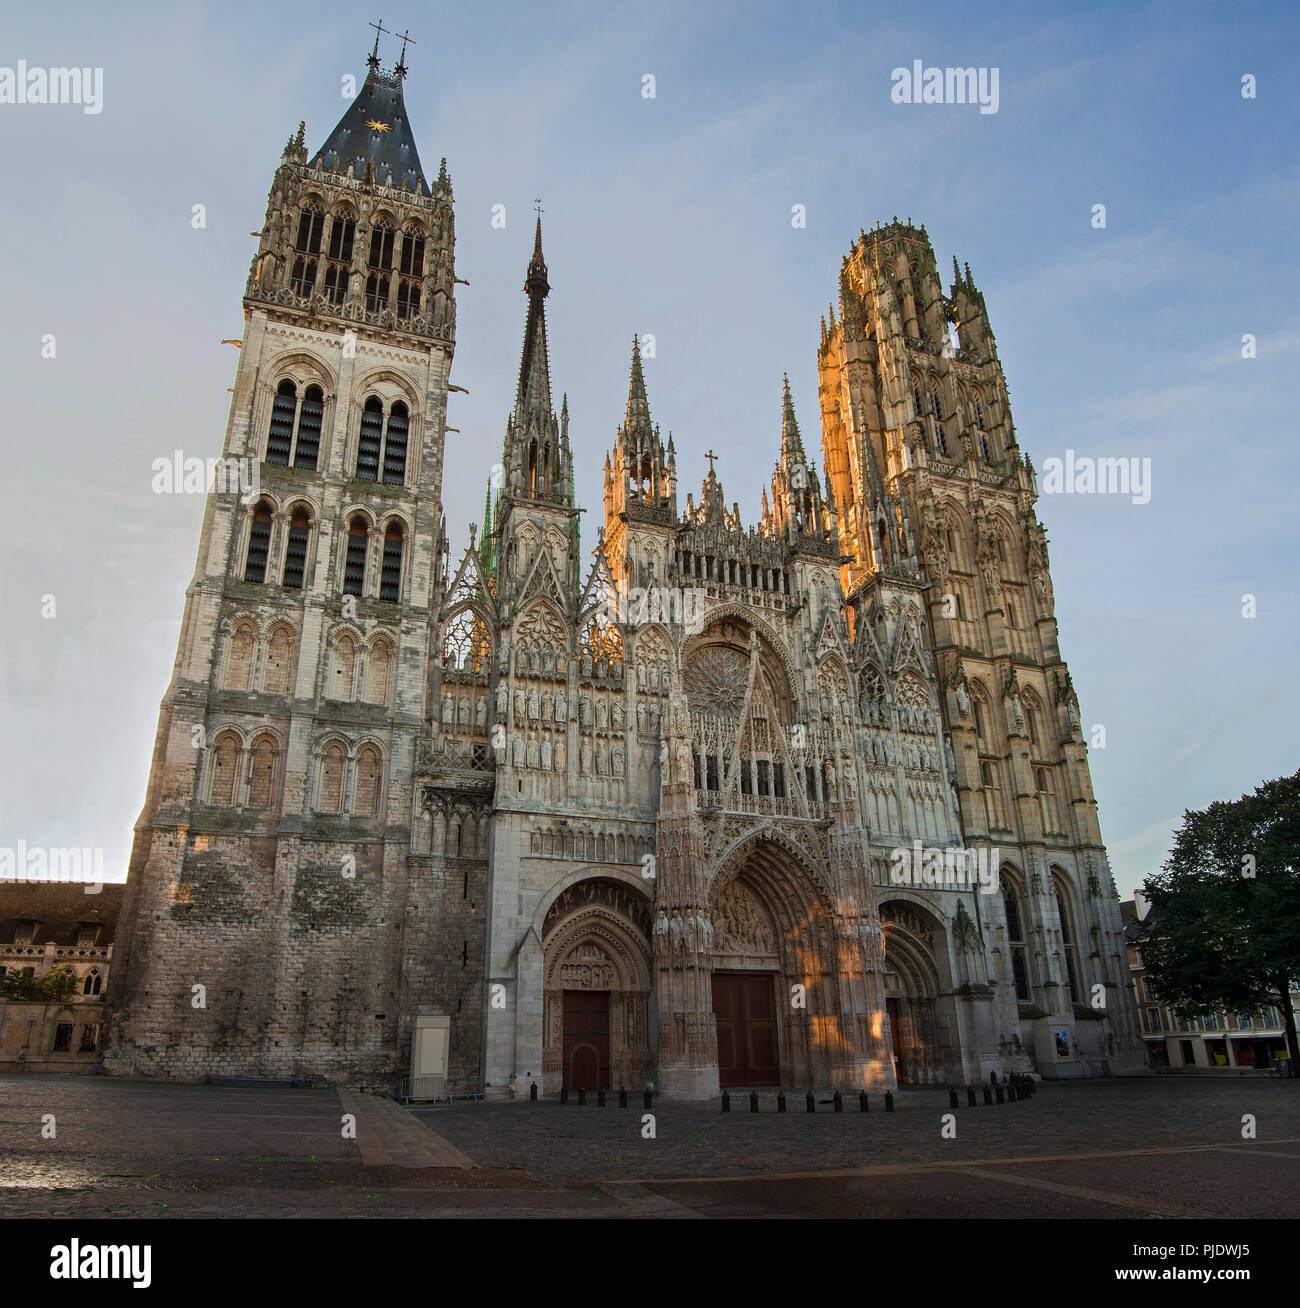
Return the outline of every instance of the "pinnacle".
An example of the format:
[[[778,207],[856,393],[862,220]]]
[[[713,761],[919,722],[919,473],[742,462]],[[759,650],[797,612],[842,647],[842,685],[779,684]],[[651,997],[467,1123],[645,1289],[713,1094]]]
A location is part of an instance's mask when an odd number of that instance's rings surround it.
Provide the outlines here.
[[[789,459],[800,463],[804,462],[805,457],[794,409],[787,375],[783,374],[783,403],[781,455],[783,461]]]

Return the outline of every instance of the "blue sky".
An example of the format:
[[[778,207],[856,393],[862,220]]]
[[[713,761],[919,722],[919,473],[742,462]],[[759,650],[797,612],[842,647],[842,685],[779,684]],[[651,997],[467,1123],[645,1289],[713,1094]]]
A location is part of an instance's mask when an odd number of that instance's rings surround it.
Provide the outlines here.
[[[1037,464],[1065,451],[1152,459],[1152,500],[1044,495],[1061,634],[1087,724],[1105,724],[1108,744],[1090,755],[1102,826],[1122,894],[1159,866],[1181,813],[1297,768],[1297,420],[1292,388],[1300,358],[1295,241],[1299,205],[1297,17],[1291,6],[938,4],[906,9],[851,5],[421,5],[383,21],[413,33],[406,101],[426,172],[445,155],[455,188],[460,296],[452,397],[444,498],[454,543],[481,514],[484,480],[498,453],[518,363],[534,196],[544,202],[553,387],[568,393],[586,546],[594,544],[603,460],[623,411],[632,333],[656,336],[646,373],[653,418],[675,435],[683,492],[698,485],[711,446],[728,496],[752,520],[779,446],[781,373],[788,372],[806,444],[817,446],[817,329],[857,230],[896,215],[927,224],[942,269],[956,252],[986,295],[1021,443]],[[202,497],[151,494],[151,460],[174,449],[217,455],[225,428],[241,294],[279,152],[301,118],[314,151],[342,112],[341,78],[363,73],[373,14],[342,5],[43,5],[5,14],[0,64],[102,66],[105,107],[0,105],[7,183],[0,192],[0,353],[6,517],[0,649],[0,845],[102,846],[110,878],[123,874],[201,525]],[[1000,109],[891,103],[890,71],[913,62],[999,68]],[[57,358],[39,357],[44,333],[56,334]],[[1240,358],[1244,333],[1257,337],[1257,358]],[[492,205],[507,205],[506,229],[491,227]],[[206,205],[207,228],[191,228],[192,205]],[[806,205],[807,228],[791,227],[792,205]],[[1240,96],[1245,73],[1257,77],[1257,99]],[[1258,617],[1240,616],[1245,593],[1257,596]],[[44,594],[56,595],[56,618],[39,616]],[[1089,223],[1097,203],[1108,206],[1104,231]]]

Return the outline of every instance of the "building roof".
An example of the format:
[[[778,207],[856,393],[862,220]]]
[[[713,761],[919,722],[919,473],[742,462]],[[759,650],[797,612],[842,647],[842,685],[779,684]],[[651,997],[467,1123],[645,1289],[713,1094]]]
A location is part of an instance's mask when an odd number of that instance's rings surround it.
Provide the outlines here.
[[[367,164],[373,165],[376,183],[387,184],[387,175],[391,170],[393,185],[408,187],[424,195],[430,194],[405,109],[402,88],[405,68],[389,73],[381,70],[377,60],[372,57],[364,84],[311,162],[329,171],[346,172],[350,166],[358,180],[365,175]]]
[[[103,927],[98,944],[104,945],[112,941],[125,887],[122,883],[104,884],[97,894],[87,894],[83,883],[53,882],[42,884],[25,881],[0,881],[0,945],[13,943],[18,923],[35,921],[39,925],[32,943],[75,944],[80,923],[95,923]]]

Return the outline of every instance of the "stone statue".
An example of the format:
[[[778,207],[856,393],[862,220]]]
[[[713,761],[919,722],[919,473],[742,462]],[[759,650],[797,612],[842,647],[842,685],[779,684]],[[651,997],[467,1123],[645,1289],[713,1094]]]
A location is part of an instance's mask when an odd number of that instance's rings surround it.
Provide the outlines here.
[[[955,691],[958,708],[964,718],[970,712],[970,701],[968,689],[964,681],[958,684]]]
[[[457,705],[457,715],[458,725],[463,728],[468,726],[470,717],[470,706],[468,700],[464,698],[458,698]]]
[[[527,766],[531,769],[535,769],[539,767],[540,761],[540,755],[536,732],[530,732],[528,737],[526,759],[527,757]]]
[[[615,744],[612,751],[613,769],[613,776],[622,778],[625,773],[625,756],[621,745]]]
[[[553,700],[551,692],[547,691],[542,693],[541,702],[541,718],[545,721],[553,720]]]
[[[522,735],[515,733],[512,743],[512,760],[515,767],[522,767],[524,764],[524,743]]]
[[[525,693],[522,688],[516,688],[514,694],[514,720],[516,725],[521,725],[526,716],[526,702]]]
[[[528,718],[535,721],[539,716],[539,697],[536,687],[530,687],[527,700]]]
[[[647,726],[647,715],[645,703],[638,702],[636,708],[636,717],[638,733],[643,736],[646,734]]]
[[[567,749],[565,741],[562,735],[556,738],[554,750],[554,767],[557,772],[565,772],[567,763]]]
[[[581,757],[581,768],[584,775],[592,775],[592,748],[590,738],[584,737],[581,744],[580,759]]]
[[[551,771],[552,763],[552,744],[549,735],[543,737],[541,745],[541,764],[542,770]]]
[[[567,698],[564,690],[558,690],[555,696],[554,705],[554,720],[558,722],[567,722]]]
[[[580,700],[580,725],[584,728],[590,728],[592,721],[592,710],[590,697],[584,694]]]
[[[608,724],[608,715],[606,702],[604,696],[597,696],[595,707],[596,724],[597,728],[602,730],[606,728]]]
[[[509,688],[504,677],[498,684],[496,695],[496,713],[503,720],[508,710],[509,702]]]
[[[451,725],[454,720],[454,706],[450,694],[443,695],[441,715],[443,724]]]
[[[480,731],[484,729],[486,721],[487,701],[485,697],[479,696],[476,702],[475,717],[475,722],[476,728]]]
[[[592,660],[589,653],[583,653],[581,660],[581,675],[590,677],[592,673]]]
[[[598,738],[596,743],[595,754],[596,773],[600,776],[607,776],[608,766],[608,761],[606,748],[603,740]]]
[[[615,698],[611,708],[611,722],[614,729],[621,729],[624,724],[624,711],[620,702]]]

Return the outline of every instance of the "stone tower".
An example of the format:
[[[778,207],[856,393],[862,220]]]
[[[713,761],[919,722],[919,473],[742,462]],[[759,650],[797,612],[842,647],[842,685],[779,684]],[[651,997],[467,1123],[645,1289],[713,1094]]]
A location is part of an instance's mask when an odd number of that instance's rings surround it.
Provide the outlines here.
[[[303,124],[286,146],[271,186],[263,230],[244,294],[245,323],[223,451],[256,473],[257,491],[210,490],[171,683],[163,700],[145,805],[137,823],[113,985],[108,1070],[156,1075],[306,1075],[390,1085],[410,1017],[421,1001],[477,1010],[481,933],[460,883],[445,884],[441,868],[409,860],[417,747],[428,730],[433,588],[440,562],[444,433],[455,324],[452,187],[445,165],[431,181],[421,163],[402,98],[406,66],[381,69],[377,41],[363,86],[320,149],[309,159]]]
[[[993,1027],[1003,1065],[1076,1075],[1081,1058],[1107,1058],[1115,1072],[1144,1067],[1129,985],[1117,898],[1098,824],[1077,700],[1058,643],[1046,534],[1035,512],[1037,491],[1032,467],[1017,445],[1005,383],[983,296],[954,258],[952,284],[944,292],[926,230],[896,221],[861,233],[840,270],[840,316],[824,323],[818,359],[824,455],[845,554],[841,576],[859,647],[899,603],[924,605],[926,640],[933,651],[962,827],[968,847],[998,851],[999,894],[978,896],[970,941],[982,936],[983,948],[967,993],[983,995],[980,1025]],[[902,705],[885,667],[865,655],[859,659],[859,694],[867,712],[896,714]]]

